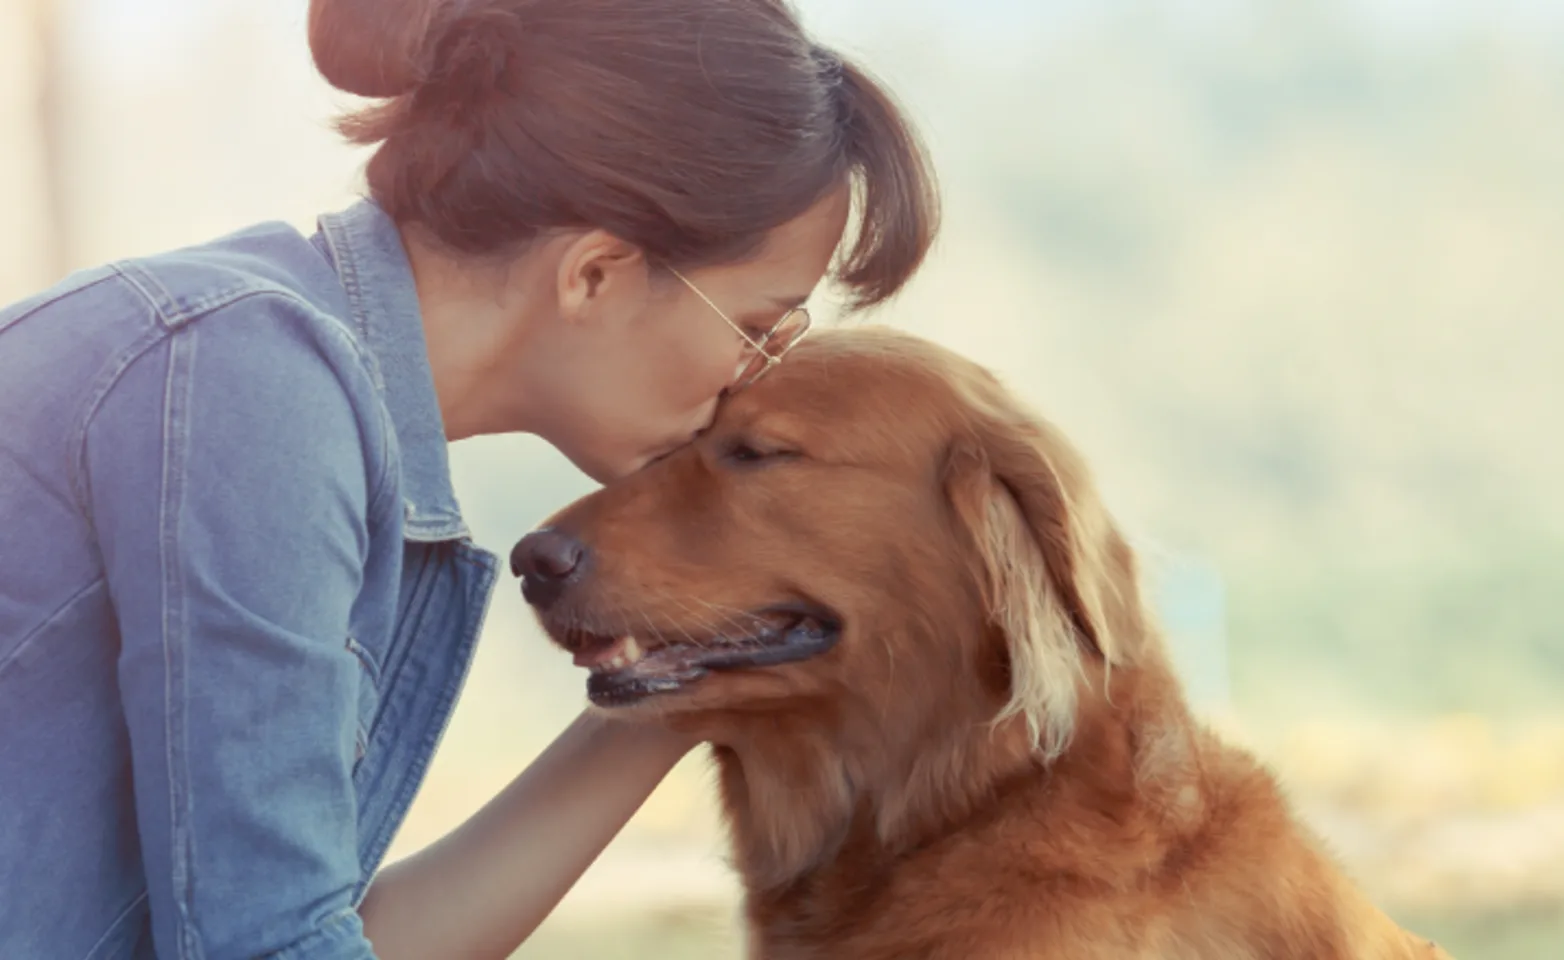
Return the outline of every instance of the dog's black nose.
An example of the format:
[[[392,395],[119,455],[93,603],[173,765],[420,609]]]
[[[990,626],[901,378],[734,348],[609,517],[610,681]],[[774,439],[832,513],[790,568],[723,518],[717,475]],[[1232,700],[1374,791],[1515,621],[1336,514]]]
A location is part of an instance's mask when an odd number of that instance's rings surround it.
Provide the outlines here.
[[[522,592],[527,602],[538,607],[545,607],[555,602],[568,584],[579,575],[585,563],[587,552],[585,545],[575,538],[556,530],[545,528],[527,534],[517,543],[509,556],[512,573],[522,579]]]

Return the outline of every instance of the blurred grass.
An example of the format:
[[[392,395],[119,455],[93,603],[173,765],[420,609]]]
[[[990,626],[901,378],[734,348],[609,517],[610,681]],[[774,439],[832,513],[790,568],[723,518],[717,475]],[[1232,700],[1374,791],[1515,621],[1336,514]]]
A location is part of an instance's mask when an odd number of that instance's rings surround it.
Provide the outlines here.
[[[1369,563],[1344,547],[1339,554],[1317,552],[1232,568],[1229,578],[1231,665],[1235,694],[1246,717],[1259,723],[1370,714],[1411,719],[1448,714],[1481,713],[1495,726],[1527,722],[1528,718],[1564,711],[1564,605],[1558,601],[1564,577],[1564,540],[1515,532],[1501,538],[1472,529],[1454,556],[1434,555],[1415,562]]]
[[[1564,903],[1549,903],[1489,912],[1465,913],[1450,911],[1431,914],[1407,914],[1396,917],[1406,926],[1436,941],[1459,960],[1553,960],[1564,955]],[[690,956],[726,956],[717,953]]]

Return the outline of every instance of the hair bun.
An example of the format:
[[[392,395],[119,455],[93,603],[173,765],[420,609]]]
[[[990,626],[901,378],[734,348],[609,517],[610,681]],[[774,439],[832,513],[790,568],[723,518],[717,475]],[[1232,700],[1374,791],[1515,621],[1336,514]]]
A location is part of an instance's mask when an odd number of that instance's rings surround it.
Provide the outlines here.
[[[313,60],[321,75],[333,86],[348,93],[371,98],[390,98],[409,92],[417,86],[423,75],[423,53],[436,13],[452,5],[452,0],[309,0],[308,37]]]
[[[515,93],[522,38],[522,28],[514,3],[509,0],[468,0],[459,4],[445,3],[442,13],[429,25],[421,56],[420,93],[438,101],[448,101],[452,107],[482,107],[493,95]]]

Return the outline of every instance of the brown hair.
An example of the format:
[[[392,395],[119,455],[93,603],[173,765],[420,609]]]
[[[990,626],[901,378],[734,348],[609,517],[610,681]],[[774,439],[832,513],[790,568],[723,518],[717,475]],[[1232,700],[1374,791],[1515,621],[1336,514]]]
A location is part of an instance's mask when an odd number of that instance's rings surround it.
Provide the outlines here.
[[[861,68],[807,38],[785,0],[311,0],[310,44],[321,75],[343,91],[384,100],[343,117],[338,126],[352,142],[378,145],[366,169],[371,196],[399,223],[416,223],[458,254],[505,253],[550,228],[596,226],[640,247],[654,263],[680,266],[732,262],[756,252],[770,232],[847,183],[854,192],[854,221],[834,271],[856,307],[879,303],[901,288],[927,254],[940,214],[935,183],[923,146],[889,94]]]

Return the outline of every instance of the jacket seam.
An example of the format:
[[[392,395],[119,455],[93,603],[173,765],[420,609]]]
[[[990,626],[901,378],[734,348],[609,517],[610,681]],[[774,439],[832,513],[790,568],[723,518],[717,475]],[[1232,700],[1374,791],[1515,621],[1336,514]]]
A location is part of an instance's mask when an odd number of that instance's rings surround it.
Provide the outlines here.
[[[183,459],[187,451],[188,409],[195,349],[195,338],[175,338],[171,344],[164,400],[164,437],[159,515],[160,570],[162,583],[162,644],[164,659],[164,731],[170,808],[171,880],[178,919],[177,953],[181,958],[199,958],[204,955],[192,920],[194,840],[189,821],[191,785],[187,767],[189,751],[185,737],[189,727],[181,710],[188,701],[186,694],[188,614],[185,589],[176,560],[179,551],[180,513],[184,490]]]
[[[114,278],[114,271],[111,265],[104,265],[88,271],[73,278],[67,277],[50,289],[39,294],[27,304],[27,308],[8,318],[0,320],[0,331],[11,329],[57,303],[79,293],[93,288]]]
[[[94,382],[71,434],[68,449],[72,451],[68,467],[69,481],[79,509],[90,519],[90,484],[86,467],[87,434],[100,408],[128,369],[146,353],[201,316],[233,305],[249,297],[274,298],[323,318],[343,336],[373,385],[379,382],[378,370],[364,345],[340,321],[318,310],[306,300],[284,289],[248,286],[205,298],[199,315],[190,313],[189,308],[171,315],[164,307],[163,300],[173,306],[172,298],[148,271],[127,263],[117,263],[110,266],[139,295],[160,321],[159,325],[130,344]],[[368,503],[372,509],[383,509],[382,503],[394,485],[391,481],[390,448],[395,429],[388,419],[381,396],[377,392],[374,415],[381,433],[377,470],[372,478]]]

